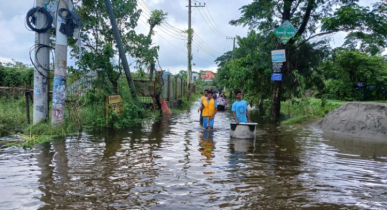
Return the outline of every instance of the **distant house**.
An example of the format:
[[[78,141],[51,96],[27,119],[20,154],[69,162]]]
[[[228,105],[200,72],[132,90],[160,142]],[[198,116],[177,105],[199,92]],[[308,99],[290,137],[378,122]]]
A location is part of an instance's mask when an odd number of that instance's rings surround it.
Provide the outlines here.
[[[195,81],[199,79],[200,77],[199,73],[197,72],[192,72],[192,81]]]
[[[203,79],[205,81],[213,81],[213,80],[215,77],[214,73],[212,71],[206,70],[205,72],[204,70],[200,76],[202,80]]]

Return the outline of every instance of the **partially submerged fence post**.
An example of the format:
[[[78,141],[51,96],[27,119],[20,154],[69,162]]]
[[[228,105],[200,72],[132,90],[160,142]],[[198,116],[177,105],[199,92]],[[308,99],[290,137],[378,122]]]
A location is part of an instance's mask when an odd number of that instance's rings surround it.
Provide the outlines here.
[[[30,105],[29,101],[30,97],[30,91],[26,90],[25,93],[26,108],[26,112],[27,124],[30,124]]]
[[[167,84],[168,82],[167,87],[167,101],[170,101],[170,90],[171,92],[170,87],[170,73],[167,78]]]
[[[176,102],[178,99],[178,90],[177,92],[178,88],[177,90],[178,82],[177,83],[178,79],[179,78],[175,77],[175,82],[174,91],[175,93],[174,94]]]

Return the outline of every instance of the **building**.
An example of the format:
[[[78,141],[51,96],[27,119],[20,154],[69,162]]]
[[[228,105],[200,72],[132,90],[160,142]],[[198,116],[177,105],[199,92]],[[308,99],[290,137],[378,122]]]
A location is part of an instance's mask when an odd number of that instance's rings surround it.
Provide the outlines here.
[[[200,77],[199,73],[197,72],[192,72],[192,81],[195,81],[199,79]]]
[[[205,81],[213,81],[215,77],[214,73],[212,71],[206,70],[207,71],[202,71],[200,77],[202,79]]]

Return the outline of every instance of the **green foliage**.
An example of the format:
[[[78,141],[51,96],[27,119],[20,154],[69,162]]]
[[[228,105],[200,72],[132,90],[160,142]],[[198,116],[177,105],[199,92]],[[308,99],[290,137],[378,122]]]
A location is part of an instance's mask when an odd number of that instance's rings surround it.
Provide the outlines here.
[[[379,100],[386,96],[387,84],[387,62],[382,57],[376,56],[371,56],[367,54],[356,51],[350,51],[338,50],[320,66],[320,71],[323,72],[325,79],[325,87],[324,91],[329,98],[344,100]],[[364,85],[362,88],[356,86],[360,83]]]
[[[6,63],[4,64],[0,62],[0,86],[11,87],[24,87],[29,88],[33,87],[33,83],[34,69],[20,62],[15,61],[11,63]]]
[[[354,51],[358,50],[369,55],[379,55],[387,45],[387,3],[380,0],[371,7],[360,6],[357,0],[310,0],[306,1],[284,0],[255,0],[240,9],[242,14],[240,18],[230,21],[230,25],[241,25],[249,27],[250,31],[247,37],[238,39],[238,48],[219,57],[216,61],[219,67],[217,81],[230,90],[239,89],[244,90],[246,99],[255,106],[258,101],[269,99],[273,92],[273,86],[270,77],[272,65],[270,51],[276,49],[281,48],[286,50],[286,63],[284,67],[281,99],[303,98],[303,106],[310,106],[306,95],[314,95],[322,97],[352,100],[360,97],[353,93],[356,82],[353,72],[356,71],[363,81],[368,83],[372,90],[366,90],[366,95],[372,95],[367,99],[383,99],[386,89],[383,85],[385,72],[384,62],[379,58],[370,59],[362,65],[350,65],[356,61],[347,59],[349,65],[345,69],[345,62],[339,64],[331,60],[336,52],[330,49],[329,42],[327,35],[342,31],[348,32],[344,46],[348,50]],[[289,20],[296,29],[297,33],[285,46],[277,40],[272,33],[273,29],[278,28],[284,20]],[[322,107],[327,106],[324,100]],[[359,60],[359,56],[355,56],[355,60]],[[320,40],[313,40],[321,36]],[[348,77],[346,72],[351,72]],[[381,78],[375,78],[377,74]]]
[[[25,105],[24,98],[18,99],[14,99],[10,97],[5,97],[5,96],[0,98],[0,134],[3,133],[11,133],[15,131],[21,132],[27,125],[26,118],[26,109]],[[30,113],[32,113],[32,106],[30,109]]]
[[[81,37],[83,43],[84,43],[82,59],[77,64],[81,70],[90,71],[98,71],[98,86],[106,88],[110,88],[109,92],[117,93],[118,89],[118,81],[122,73],[121,60],[115,61],[118,56],[118,52],[115,40],[104,0],[84,0],[78,9],[78,12],[83,21],[83,25]],[[137,1],[127,0],[116,0],[112,2],[113,10],[121,36],[124,49],[128,55],[136,59],[137,69],[142,70],[142,65],[149,62],[149,57],[157,57],[157,46],[150,48],[151,38],[143,34],[138,34],[134,31],[142,11],[137,9]],[[69,43],[72,48],[72,56],[78,57],[78,48],[75,42]],[[160,21],[165,14],[159,14],[159,10],[156,14],[154,21]]]
[[[387,5],[385,1],[380,1],[372,6],[371,8],[359,6],[358,4],[351,4],[341,7],[335,12],[333,16],[323,18],[322,23],[322,30],[332,32],[343,31],[348,31],[350,32],[346,38],[346,41],[344,45],[353,49],[358,49],[369,54],[374,55],[382,53],[387,46]]]
[[[303,99],[297,99],[290,101],[280,103],[282,107],[281,114],[283,116],[288,116],[289,118],[282,121],[282,124],[292,125],[295,124],[303,124],[311,122],[324,117],[328,113],[340,107],[345,101],[338,101],[326,100],[324,101],[319,99],[311,98],[307,98]],[[322,106],[323,103],[326,105]]]
[[[239,48],[235,49],[234,56],[234,60],[227,60],[231,58],[227,52],[223,57],[219,57],[216,61],[220,67],[215,80],[221,86],[223,86],[232,91],[237,89],[245,91],[245,99],[253,104],[257,104],[259,99],[265,99],[269,97],[271,88],[270,81],[271,68],[270,47],[270,42],[264,40],[269,40],[274,37],[266,37],[261,34],[258,34],[254,31],[250,31],[247,37],[243,38],[238,38],[238,42]]]
[[[154,27],[161,24],[166,18],[168,13],[165,13],[161,10],[153,10],[151,16],[148,21],[148,22],[150,25],[150,31],[149,35],[151,35]]]

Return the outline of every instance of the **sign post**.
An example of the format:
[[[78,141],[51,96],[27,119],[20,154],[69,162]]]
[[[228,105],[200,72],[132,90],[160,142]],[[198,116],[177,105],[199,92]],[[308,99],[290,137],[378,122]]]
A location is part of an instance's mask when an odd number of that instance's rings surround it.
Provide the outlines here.
[[[286,64],[286,52],[285,48],[280,50],[276,50],[272,51],[272,60],[273,64],[272,75],[271,80],[274,81],[275,85],[273,93],[272,116],[275,121],[279,121],[281,104],[281,91],[283,78],[283,74],[287,65]],[[273,32],[281,41],[283,45],[286,45],[291,38],[297,33],[295,29],[291,23],[287,19],[284,23]]]
[[[279,27],[274,31],[274,33],[279,39],[280,37],[281,42],[285,45],[296,33],[296,31],[292,24],[287,20]]]

